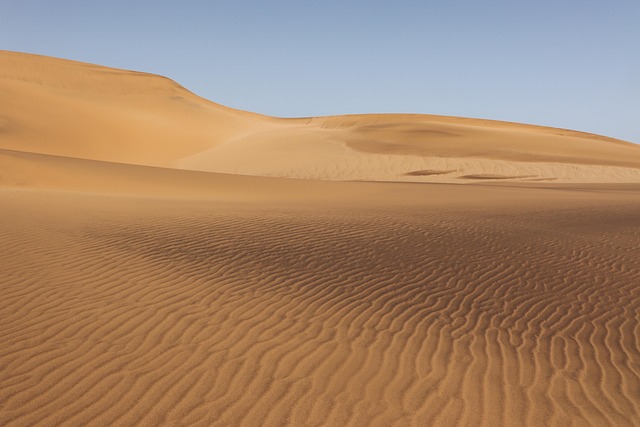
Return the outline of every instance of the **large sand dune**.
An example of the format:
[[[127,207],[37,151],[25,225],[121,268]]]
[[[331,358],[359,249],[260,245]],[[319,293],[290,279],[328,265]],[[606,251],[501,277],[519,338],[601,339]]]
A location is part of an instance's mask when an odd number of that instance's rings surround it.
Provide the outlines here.
[[[551,425],[640,426],[640,149],[632,144],[584,133],[508,123],[434,116],[392,115],[278,119],[229,109],[200,98],[162,77],[25,54],[0,52],[0,425],[231,425],[528,426]]]
[[[496,177],[510,181],[611,182],[640,182],[640,147],[623,141],[573,131],[485,120],[425,115],[370,115],[291,119],[277,119],[230,109],[197,97],[174,82],[163,77],[32,55],[0,51],[0,89],[4,95],[0,108],[0,148],[98,160],[226,173],[331,180],[439,182],[475,183],[475,177]],[[438,173],[415,174],[426,170]]]

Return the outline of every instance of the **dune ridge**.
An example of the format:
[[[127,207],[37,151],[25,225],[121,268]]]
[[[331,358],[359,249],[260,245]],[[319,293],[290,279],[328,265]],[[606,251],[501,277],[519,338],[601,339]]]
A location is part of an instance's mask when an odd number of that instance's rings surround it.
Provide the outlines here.
[[[282,119],[234,110],[199,98],[174,82],[158,76],[0,50],[0,294],[0,426],[60,425],[341,426],[640,426],[640,270],[640,156],[636,145],[580,132],[484,120],[422,115],[375,115]]]

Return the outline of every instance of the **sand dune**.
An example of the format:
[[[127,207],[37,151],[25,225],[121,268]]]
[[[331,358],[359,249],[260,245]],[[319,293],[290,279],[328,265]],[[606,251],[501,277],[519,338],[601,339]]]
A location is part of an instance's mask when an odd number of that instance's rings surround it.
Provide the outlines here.
[[[156,166],[169,165],[178,158],[208,149],[218,143],[259,128],[262,122],[269,122],[266,117],[230,109],[197,97],[171,80],[158,76],[109,68],[39,56],[0,51],[0,90],[3,94],[3,102],[0,107],[0,148],[64,156]]]
[[[515,124],[433,116],[394,115],[277,119],[229,109],[195,96],[169,80],[157,76],[4,51],[0,57],[0,131],[0,369],[0,426],[62,425],[343,426],[633,426],[640,425],[640,189],[638,148],[632,144],[577,132]]]
[[[475,182],[469,176],[489,174],[566,182],[640,182],[640,147],[623,141],[574,131],[485,120],[426,115],[364,115],[299,119],[277,119],[231,109],[197,97],[171,80],[158,76],[39,56],[0,51],[0,88],[8,102],[0,105],[0,148],[5,149],[116,162],[236,174],[345,181]],[[444,175],[415,175],[410,172],[429,169],[442,170],[454,169],[456,173]]]

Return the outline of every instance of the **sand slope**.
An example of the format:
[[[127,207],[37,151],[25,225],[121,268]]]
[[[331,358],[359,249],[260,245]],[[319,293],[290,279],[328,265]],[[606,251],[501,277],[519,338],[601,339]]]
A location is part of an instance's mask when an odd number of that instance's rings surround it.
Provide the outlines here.
[[[5,52],[0,54],[0,305],[0,426],[62,425],[343,426],[640,426],[640,199],[637,146],[599,136],[514,124],[431,116],[359,116],[280,120],[229,109],[198,98],[165,78],[42,57]],[[446,183],[330,181],[441,181]]]

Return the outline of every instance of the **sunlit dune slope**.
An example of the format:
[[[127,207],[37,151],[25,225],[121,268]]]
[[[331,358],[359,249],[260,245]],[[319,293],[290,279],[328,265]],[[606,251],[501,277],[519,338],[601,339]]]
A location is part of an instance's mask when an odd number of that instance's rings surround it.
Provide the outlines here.
[[[268,119],[261,116],[229,109],[196,96],[171,80],[157,75],[121,70],[42,56],[0,51],[0,91],[2,98],[0,105],[0,148],[65,156],[148,165],[169,165],[182,156],[194,154],[252,130]]]
[[[477,182],[482,181],[640,182],[640,147],[623,141],[574,131],[485,120],[426,115],[365,115],[292,119],[277,119],[227,108],[196,96],[169,79],[155,75],[121,70],[41,56],[2,51],[0,55],[0,89],[4,97],[0,109],[0,148],[97,160],[227,173],[329,180]]]

